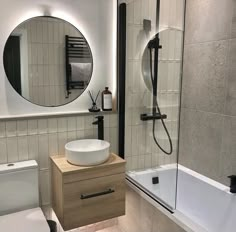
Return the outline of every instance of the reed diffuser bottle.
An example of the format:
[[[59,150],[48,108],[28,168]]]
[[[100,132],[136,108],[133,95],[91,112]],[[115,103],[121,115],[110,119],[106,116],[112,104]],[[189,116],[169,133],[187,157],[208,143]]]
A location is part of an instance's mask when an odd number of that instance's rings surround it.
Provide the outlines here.
[[[108,87],[105,87],[105,90],[103,91],[101,97],[102,95],[102,110],[105,111],[112,111],[112,94]]]

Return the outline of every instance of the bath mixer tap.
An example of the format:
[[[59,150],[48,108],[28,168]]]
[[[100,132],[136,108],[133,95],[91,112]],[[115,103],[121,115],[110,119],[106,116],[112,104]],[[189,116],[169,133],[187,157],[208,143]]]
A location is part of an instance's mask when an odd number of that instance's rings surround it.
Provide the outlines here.
[[[98,139],[100,140],[104,140],[104,116],[99,116],[95,117],[97,119],[97,121],[95,121],[91,124],[95,125],[98,125]]]
[[[236,193],[236,175],[232,175],[227,177],[230,178],[230,192],[232,193]]]

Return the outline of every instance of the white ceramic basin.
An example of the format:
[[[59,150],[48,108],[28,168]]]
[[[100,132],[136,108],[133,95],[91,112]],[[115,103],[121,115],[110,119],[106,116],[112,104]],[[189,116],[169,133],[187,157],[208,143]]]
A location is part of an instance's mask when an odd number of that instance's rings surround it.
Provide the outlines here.
[[[86,139],[82,140],[78,140],[70,142],[65,145],[66,155],[67,160],[72,164],[84,166],[97,165],[102,163],[106,161],[109,157],[109,153],[110,143],[106,141],[94,139]]]

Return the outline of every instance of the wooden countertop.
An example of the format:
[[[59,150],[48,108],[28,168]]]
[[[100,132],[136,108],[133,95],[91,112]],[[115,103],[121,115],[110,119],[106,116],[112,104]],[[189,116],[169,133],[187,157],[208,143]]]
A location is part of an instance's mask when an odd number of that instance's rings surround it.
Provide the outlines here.
[[[121,158],[117,155],[113,153],[111,153],[109,159],[104,163],[98,165],[92,166],[82,166],[74,165],[68,162],[65,156],[58,156],[60,155],[52,156],[50,157],[52,161],[57,167],[62,174],[63,175],[72,174],[70,173],[79,172],[85,172],[89,171],[102,169],[107,168],[112,169],[112,167],[117,166],[123,165],[127,162],[125,160]]]

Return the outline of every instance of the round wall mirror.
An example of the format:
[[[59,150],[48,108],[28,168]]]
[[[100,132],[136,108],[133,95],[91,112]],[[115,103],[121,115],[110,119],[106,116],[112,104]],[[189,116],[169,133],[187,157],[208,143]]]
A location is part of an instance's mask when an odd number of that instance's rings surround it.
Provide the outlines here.
[[[23,97],[32,103],[42,106],[52,107],[66,104],[74,100],[80,96],[87,87],[91,79],[93,67],[93,60],[91,50],[87,41],[78,29],[69,23],[59,18],[42,16],[29,19],[15,28],[9,37],[5,45],[3,58],[5,71],[7,78],[14,89]]]

